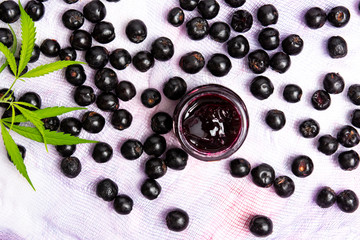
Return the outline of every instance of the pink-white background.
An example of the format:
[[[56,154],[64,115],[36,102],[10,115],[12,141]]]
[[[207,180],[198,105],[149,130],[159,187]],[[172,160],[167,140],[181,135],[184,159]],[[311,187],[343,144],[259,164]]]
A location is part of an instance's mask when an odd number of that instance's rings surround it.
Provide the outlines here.
[[[91,157],[92,145],[79,145],[75,154],[81,161],[83,169],[76,179],[68,179],[59,171],[60,158],[52,146],[47,154],[44,146],[14,134],[16,142],[27,147],[26,166],[37,191],[33,191],[24,179],[7,159],[5,149],[1,143],[0,180],[0,239],[195,239],[254,239],[247,227],[251,215],[262,214],[273,219],[274,231],[267,239],[358,239],[360,234],[360,210],[351,214],[341,212],[336,205],[328,209],[321,209],[313,202],[317,189],[326,185],[338,192],[345,189],[352,189],[360,196],[360,180],[359,169],[349,172],[341,170],[336,161],[338,153],[346,149],[340,147],[337,154],[326,156],[316,150],[317,138],[325,133],[334,135],[341,126],[349,123],[349,115],[356,107],[346,98],[346,91],[351,84],[359,83],[360,40],[360,16],[357,0],[310,1],[266,0],[248,1],[241,9],[249,10],[254,16],[254,24],[251,30],[244,34],[249,40],[252,50],[258,49],[257,35],[262,27],[255,18],[257,7],[270,2],[276,6],[279,12],[279,22],[274,27],[280,31],[281,39],[292,33],[298,33],[305,41],[304,51],[299,55],[291,58],[292,65],[289,71],[282,75],[269,70],[263,74],[271,79],[275,87],[274,95],[264,101],[256,100],[249,92],[249,84],[255,75],[248,70],[245,60],[231,59],[233,67],[229,74],[222,78],[213,77],[206,69],[195,75],[184,74],[178,66],[179,59],[184,53],[195,50],[202,52],[207,60],[214,52],[226,53],[225,46],[208,38],[195,42],[188,39],[184,25],[176,29],[166,22],[167,11],[178,5],[178,0],[122,0],[116,4],[103,1],[107,8],[106,21],[113,22],[116,32],[116,40],[104,46],[111,51],[117,48],[126,48],[132,55],[141,50],[149,50],[153,40],[161,36],[169,37],[175,43],[175,55],[169,62],[156,62],[154,67],[146,73],[139,73],[132,65],[123,71],[117,71],[120,80],[129,80],[135,85],[138,93],[131,102],[121,102],[120,107],[131,111],[134,119],[130,128],[124,131],[117,131],[108,123],[100,134],[94,136],[82,130],[80,137],[108,142],[114,149],[114,155],[111,161],[103,164],[96,163]],[[159,181],[163,190],[157,200],[150,201],[142,196],[139,189],[142,182],[146,177],[143,171],[144,163],[149,157],[145,154],[136,161],[125,160],[118,151],[121,145],[127,138],[134,138],[144,141],[151,133],[149,120],[155,112],[164,111],[171,114],[177,102],[168,100],[163,96],[162,102],[153,109],[144,108],[140,102],[140,94],[145,88],[152,87],[161,90],[164,82],[172,76],[180,76],[186,80],[189,89],[207,83],[218,83],[230,88],[239,94],[247,105],[250,117],[250,130],[244,145],[231,158],[211,163],[190,158],[184,171],[169,170]],[[266,189],[256,187],[249,176],[243,179],[231,178],[228,167],[229,161],[236,157],[246,158],[254,166],[263,162],[271,164],[278,175],[288,175],[295,181],[296,192],[288,199],[279,198],[272,188]],[[15,90],[16,97],[27,91],[34,91],[41,95],[44,107],[61,105],[66,106],[76,106],[72,97],[74,88],[65,81],[63,70],[47,76],[17,83]],[[61,20],[62,13],[69,8],[81,9],[89,0],[80,0],[77,4],[69,5],[60,0],[51,0],[46,3],[45,17],[37,23],[37,45],[47,38],[56,38],[63,47],[67,47],[71,31],[63,27]],[[351,21],[345,28],[336,28],[327,23],[320,30],[311,30],[304,25],[303,17],[308,7],[319,6],[327,11],[338,5],[344,5],[351,10]],[[113,209],[112,204],[101,200],[95,193],[96,182],[105,177],[113,179],[119,185],[119,193],[129,194],[134,200],[134,210],[127,216],[118,215]],[[315,90],[322,88],[322,79],[327,72],[339,72],[345,79],[347,89],[341,94],[332,96],[332,103],[329,109],[321,112],[313,109],[309,100]],[[179,233],[168,231],[164,221],[166,212],[175,206],[186,210],[190,217],[189,228]],[[312,175],[304,179],[296,178],[290,171],[291,158],[303,153],[313,159],[315,167]],[[143,20],[148,26],[148,37],[142,44],[133,44],[125,36],[124,29],[128,21],[137,18]],[[344,37],[348,44],[349,52],[345,58],[336,60],[330,58],[326,51],[326,40],[335,34]],[[287,119],[286,127],[275,133],[264,124],[264,116],[268,110],[276,108],[285,112]],[[320,135],[314,139],[303,139],[297,131],[299,122],[309,117],[316,119],[321,125]],[[295,83],[302,87],[304,93],[301,102],[294,104],[287,103],[282,98],[282,89],[288,83]],[[212,22],[221,20],[229,22],[235,10],[225,5],[223,0],[219,0],[221,7],[219,15]],[[13,80],[5,70],[1,76],[0,87],[8,87]],[[93,81],[94,71],[85,65],[88,78],[85,84],[95,87]],[[172,132],[165,136],[169,146],[180,146]],[[54,60],[42,56],[38,63],[30,64],[30,68]],[[110,114],[101,112],[95,104],[88,108],[100,112],[109,120]],[[93,25],[87,20],[82,28],[91,31]],[[195,11],[186,13],[186,20],[199,14]],[[20,27],[19,21],[12,25],[19,35]],[[78,60],[84,60],[84,52],[78,52]],[[80,117],[81,111],[66,115]],[[232,31],[232,38],[238,34]],[[0,22],[0,27],[7,26]],[[359,146],[353,149],[359,151]]]

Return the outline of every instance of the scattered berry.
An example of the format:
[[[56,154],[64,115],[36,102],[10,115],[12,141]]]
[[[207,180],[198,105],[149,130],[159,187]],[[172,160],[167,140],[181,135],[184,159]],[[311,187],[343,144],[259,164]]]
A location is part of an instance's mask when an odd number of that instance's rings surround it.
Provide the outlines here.
[[[316,202],[319,207],[324,208],[328,208],[332,206],[336,201],[336,194],[334,190],[329,187],[323,187],[317,194],[316,198]]]
[[[59,43],[56,40],[52,39],[45,39],[42,43],[40,47],[41,52],[46,56],[49,57],[56,57],[59,55],[60,47]]]
[[[144,41],[147,36],[147,28],[143,21],[142,21],[138,19],[133,19],[135,20],[132,20],[127,24],[125,32],[129,40],[134,43],[140,43]]]
[[[33,21],[38,21],[43,17],[45,12],[45,8],[42,2],[32,0],[28,2],[27,3],[24,9],[27,14],[31,17]]]
[[[343,38],[339,36],[332,36],[328,41],[327,46],[328,52],[331,58],[336,58],[334,59],[341,58],[342,58],[346,56],[348,51],[347,48],[347,44],[344,38]]]
[[[270,218],[267,217],[262,215],[257,215],[253,217],[250,222],[249,225],[250,232],[254,235],[258,237],[264,237],[268,236],[272,233],[273,229],[273,224]]]
[[[359,205],[359,201],[357,195],[351,190],[345,190],[343,191],[337,195],[337,204],[341,211],[348,213],[351,213],[356,211]]]
[[[228,74],[232,67],[231,61],[230,60],[226,55],[218,53],[214,54],[213,54],[209,60],[206,66],[209,71],[211,72],[211,74],[217,77],[222,77]]]
[[[161,187],[159,183],[154,179],[146,179],[143,183],[141,187],[141,192],[143,195],[145,197],[150,200],[153,200],[157,198],[161,192]]]
[[[347,95],[351,102],[356,105],[360,105],[360,85],[358,84],[354,84],[352,85],[348,88],[348,90]]]
[[[250,163],[246,160],[242,158],[238,158],[230,161],[229,165],[230,167],[230,173],[233,177],[238,178],[242,178],[246,176],[250,173],[251,167]]]
[[[80,106],[88,106],[95,102],[96,98],[96,96],[92,87],[84,85],[83,85],[76,88],[74,94],[74,101]]]
[[[275,172],[273,168],[269,165],[265,163],[262,163],[251,170],[252,179],[255,185],[256,185],[263,188],[269,188],[274,182],[275,176]]]
[[[128,101],[132,99],[136,94],[136,90],[134,85],[131,82],[127,81],[120,81],[116,87],[115,89],[115,93],[118,98],[123,101]]]
[[[61,170],[65,176],[69,178],[73,178],[77,177],[80,173],[82,168],[81,165],[81,163],[77,157],[65,157],[61,162]]]
[[[120,151],[123,157],[128,160],[134,160],[138,158],[142,155],[143,151],[143,146],[140,141],[133,139],[129,139],[122,144],[121,149]]]
[[[40,55],[40,47],[36,44],[35,43],[34,48],[32,52],[32,54],[30,58],[29,63],[33,63],[37,61],[39,59]],[[21,53],[21,48],[20,51]]]
[[[101,115],[98,113],[91,111],[87,111],[82,117],[82,125],[83,129],[90,133],[97,133],[101,132],[105,125],[105,118]]]
[[[103,68],[99,70],[98,70],[95,75],[94,80],[96,87],[105,92],[109,92],[113,90],[114,90],[118,83],[118,81],[117,74],[112,69],[108,68]]]
[[[150,158],[145,164],[145,172],[148,177],[152,179],[156,179],[161,177],[165,175],[167,171],[167,167],[165,163],[162,159],[158,158]]]
[[[132,59],[130,54],[127,50],[123,49],[120,48],[115,50],[111,53],[109,58],[110,62],[110,63],[115,69],[119,70],[123,70],[128,67],[131,63]]]
[[[178,7],[174,7],[176,8],[171,9],[168,14],[167,17],[168,22],[175,27],[177,27],[181,26],[184,22],[185,17],[184,13],[182,9]]]
[[[351,115],[351,121],[352,125],[358,128],[360,128],[360,110],[358,109],[357,109],[353,111]]]
[[[163,88],[163,92],[166,97],[171,100],[177,100],[184,96],[187,90],[187,85],[183,78],[177,77],[172,77],[165,83]]]
[[[115,32],[113,24],[109,22],[103,21],[96,23],[94,27],[92,32],[92,36],[97,42],[105,44],[110,42],[114,40],[115,38]]]
[[[73,61],[75,61],[77,57],[77,53],[76,53],[75,49],[74,49],[71,47],[66,47],[68,48],[64,48],[59,51],[59,56],[60,60]]]
[[[25,159],[26,153],[26,149],[25,147],[21,145],[17,145],[18,148],[20,152],[22,159]],[[7,155],[7,156],[10,162],[13,162],[8,152]]]
[[[291,61],[290,56],[283,52],[278,52],[274,54],[270,60],[270,67],[275,71],[279,73],[284,73],[289,69],[291,65]]]
[[[325,110],[329,107],[331,103],[331,99],[329,94],[326,91],[322,90],[318,90],[312,95],[311,100],[311,102],[313,106],[316,110]]]
[[[76,30],[83,26],[84,22],[84,18],[83,14],[79,11],[74,9],[68,9],[62,16],[62,21],[65,27],[71,30]]]
[[[330,11],[327,16],[327,18],[330,23],[331,24],[336,27],[343,27],[349,22],[350,18],[350,12],[346,7],[342,6],[338,6],[330,10]]]
[[[318,147],[317,145],[318,150],[326,155],[331,155],[333,154],[337,151],[339,143],[338,143],[337,139],[333,137],[330,135],[324,135],[320,137],[318,141]]]
[[[6,0],[8,1],[3,1],[0,5],[0,20],[4,22],[5,23],[13,23],[17,21],[19,19],[20,15],[20,9],[17,3],[14,1]]]
[[[326,12],[318,7],[313,7],[308,10],[305,15],[305,21],[308,27],[312,29],[316,29],[320,28],[325,24],[327,17]]]
[[[63,119],[60,124],[60,131],[73,136],[77,136],[80,134],[82,127],[82,123],[76,118],[72,117],[68,117]]]
[[[150,52],[146,51],[141,51],[137,53],[136,53],[134,57],[133,58],[133,64],[136,69],[141,72],[146,72],[151,68],[154,66],[155,60],[154,62],[154,57]]]
[[[99,95],[98,95],[96,100],[96,104],[98,108],[104,111],[114,111],[118,109],[119,107],[119,101],[117,97],[114,93],[110,92],[106,93],[107,92],[104,92]]]
[[[318,122],[313,119],[306,119],[308,120],[304,120],[299,126],[299,130],[301,134],[304,138],[314,138],[318,135],[320,130],[320,126],[319,126]]]
[[[278,130],[282,129],[285,125],[286,123],[286,119],[285,115],[282,111],[274,109],[269,111],[268,110],[267,116],[266,114],[265,120],[268,126],[277,131]]]
[[[233,8],[237,8],[240,7],[245,4],[246,0],[225,0],[226,3]]]
[[[22,95],[19,99],[20,102],[23,102],[28,103],[34,106],[36,107],[34,108],[35,107],[22,106],[25,108],[29,110],[36,110],[41,108],[42,103],[41,98],[37,93],[33,92],[26,92],[26,93]]]
[[[91,34],[84,30],[78,29],[80,30],[75,30],[71,35],[69,40],[72,47],[77,50],[84,51],[90,49],[92,45],[92,39]]]
[[[207,20],[203,18],[199,17],[195,17],[191,19],[186,23],[186,25],[187,33],[190,39],[195,40],[200,40],[204,38],[208,35],[209,31],[209,26]]]
[[[152,43],[151,48],[151,52],[156,60],[162,61],[166,61],[171,59],[174,54],[174,47],[173,43],[169,38],[165,37],[162,37],[158,38]]]
[[[359,157],[358,153],[353,150],[349,150],[351,151],[345,151],[339,154],[338,159],[339,164],[341,169],[345,170],[346,171],[351,171],[357,168],[359,164]]]
[[[105,18],[106,14],[106,10],[105,5],[100,1],[96,0],[88,3],[84,6],[83,11],[84,17],[89,21],[93,23],[96,23],[101,21]]]
[[[252,81],[250,87],[250,91],[254,97],[255,97],[260,100],[262,100],[266,99],[271,96],[274,90],[274,87],[270,79],[264,76],[256,76]]]
[[[124,109],[120,109],[113,112],[111,120],[111,123],[114,128],[118,130],[124,130],[130,127],[133,118],[131,114],[131,113]]]
[[[271,4],[267,4],[260,7],[257,12],[257,18],[262,25],[265,26],[276,24],[278,20],[278,14],[279,16],[277,9]]]
[[[249,31],[252,26],[253,22],[253,18],[250,12],[249,12],[245,10],[238,10],[234,12],[234,13],[231,20],[231,27],[237,32],[241,32],[243,33]]]
[[[76,145],[56,145],[55,147],[57,152],[58,152],[60,156],[65,157],[70,157],[76,150]]]
[[[302,96],[302,89],[297,85],[293,84],[290,84],[286,85],[283,91],[283,97],[287,102],[291,103],[295,103],[300,101]]]
[[[180,6],[182,9],[190,11],[194,10],[197,6],[200,0],[179,0]]]
[[[144,151],[149,155],[153,155],[156,157],[161,155],[165,152],[166,148],[166,141],[164,137],[160,135],[156,134],[153,134],[146,139],[144,143]]]
[[[325,75],[323,82],[324,89],[329,93],[332,94],[336,94],[341,93],[344,89],[345,85],[344,80],[338,73],[329,73]]]
[[[261,50],[255,50],[248,55],[248,64],[251,71],[256,74],[260,74],[266,71],[270,64],[270,60],[269,56],[265,51]]]
[[[189,217],[187,213],[184,210],[180,209],[176,208],[178,209],[173,209],[173,210],[167,213],[166,219],[166,223],[169,230],[173,231],[178,232],[182,231],[186,229],[189,223]]]
[[[304,44],[304,43],[300,36],[295,34],[292,34],[288,36],[282,41],[282,47],[283,51],[289,55],[297,55],[302,51]]]
[[[273,50],[277,48],[279,46],[280,42],[280,38],[278,30],[277,30],[273,28],[269,27],[261,30],[258,36],[258,40],[263,49],[268,50]]]
[[[128,196],[124,194],[116,196],[116,197],[114,201],[114,208],[116,212],[120,214],[125,215],[129,214],[132,210],[133,206],[133,200]]]
[[[340,130],[337,134],[337,139],[339,143],[345,147],[350,148],[355,146],[359,144],[360,138],[360,137],[356,129],[351,126],[347,125],[343,127]]]
[[[182,170],[186,167],[188,158],[188,154],[183,150],[179,148],[172,148],[168,150],[167,149],[165,160],[164,160],[166,165],[170,168],[176,170]]]
[[[60,125],[60,121],[58,117],[48,117],[50,118],[46,118],[42,119],[42,120],[44,124],[44,128],[47,130],[53,131],[57,131]]]
[[[148,108],[152,108],[159,104],[161,101],[161,95],[159,91],[153,88],[147,88],[149,89],[145,89],[141,95],[141,101],[144,106]]]
[[[104,142],[98,142],[93,149],[92,154],[93,159],[97,162],[99,163],[103,163],[107,162],[111,159],[113,155],[113,151],[112,147],[108,144]]]
[[[209,30],[209,34],[211,38],[212,39],[218,42],[223,43],[227,41],[229,39],[230,35],[230,27],[227,23],[223,22],[216,22],[212,24]]]
[[[12,33],[9,29],[5,28],[0,28],[0,42],[5,45],[5,46],[9,48],[10,47],[12,46],[14,39]]]
[[[241,35],[239,35],[235,37],[230,39],[227,43],[227,50],[229,55],[234,58],[242,58],[246,56],[249,52],[250,49],[248,40],[243,36]]]
[[[68,82],[74,86],[79,86],[83,84],[86,80],[87,76],[86,77],[85,71],[82,65],[78,64],[74,64],[67,67],[65,73],[65,77]]]
[[[291,168],[294,175],[298,177],[303,178],[308,176],[313,172],[313,168],[314,168],[313,162],[309,157],[304,155],[300,155],[293,160]]]
[[[151,119],[151,128],[153,132],[160,134],[165,134],[171,131],[172,130],[173,120],[171,116],[168,113],[164,112],[157,112]]]
[[[291,196],[294,193],[295,189],[295,185],[293,181],[290,177],[286,176],[279,176],[281,177],[277,177],[274,181],[274,188],[277,195],[283,198],[287,198]]]
[[[198,73],[205,65],[205,59],[203,55],[200,52],[194,51],[186,54],[181,57],[179,64],[182,70],[187,73],[192,74]]]
[[[89,66],[94,69],[100,69],[104,67],[108,63],[109,59],[109,53],[107,49],[103,47],[99,46],[94,46],[87,50],[85,55],[85,59]]]
[[[116,183],[110,179],[106,178],[97,183],[96,192],[97,196],[101,198],[105,201],[110,201],[114,200],[118,193],[118,187]]]
[[[202,0],[198,3],[197,7],[198,11],[204,19],[211,19],[215,18],[218,14],[220,9],[220,6],[216,0]]]

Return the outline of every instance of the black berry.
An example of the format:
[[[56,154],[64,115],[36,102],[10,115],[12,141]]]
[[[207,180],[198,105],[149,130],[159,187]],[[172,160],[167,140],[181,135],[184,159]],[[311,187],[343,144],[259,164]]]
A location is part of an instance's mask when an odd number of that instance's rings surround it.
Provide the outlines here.
[[[101,21],[105,18],[106,14],[106,10],[105,5],[100,1],[96,0],[88,3],[84,6],[83,11],[84,17],[89,21],[93,23],[96,23]]]
[[[202,0],[198,3],[197,7],[198,11],[204,19],[211,19],[215,18],[218,14],[220,9],[220,7],[219,3],[215,0]]]
[[[94,27],[92,32],[92,36],[97,42],[105,44],[110,42],[114,40],[115,38],[115,30],[113,24],[109,22],[103,21],[96,23]]]
[[[185,17],[184,13],[182,9],[178,7],[174,7],[176,8],[171,9],[168,14],[167,17],[168,22],[172,25],[176,27],[177,27],[181,26],[184,22]]]
[[[33,21],[38,21],[43,17],[45,12],[45,8],[42,2],[32,0],[28,2],[27,3],[24,9],[27,14],[31,17]]]
[[[80,0],[64,0],[65,3],[69,4],[73,4],[79,1]],[[48,1],[46,0],[41,0],[44,1]]]
[[[120,151],[123,157],[128,160],[134,160],[138,158],[142,155],[143,151],[143,146],[140,141],[133,139],[129,139],[122,144]]]
[[[171,116],[167,113],[163,112],[157,112],[151,119],[151,128],[153,131],[154,132],[160,134],[165,134],[171,131],[172,129],[173,120]]]
[[[313,119],[308,119],[301,122],[301,124],[299,126],[299,131],[304,138],[314,138],[319,134],[320,128],[319,123]]]
[[[20,102],[23,102],[28,103],[36,107],[37,108],[25,106],[23,107],[30,110],[33,110],[40,109],[42,104],[41,98],[37,93],[33,92],[26,92],[26,93],[22,95],[19,99]]]
[[[328,208],[332,206],[336,201],[336,194],[334,190],[329,187],[322,187],[324,188],[320,189],[318,193],[317,192],[316,201],[317,205],[322,208]]]
[[[165,152],[166,148],[166,141],[164,137],[160,135],[156,134],[153,134],[146,139],[144,143],[144,150],[148,155],[152,155],[156,156],[156,157],[161,155]]]
[[[60,125],[60,121],[58,117],[48,117],[50,118],[46,118],[42,119],[42,121],[44,124],[44,128],[47,130],[53,131],[57,131]]]
[[[234,13],[231,20],[231,24],[230,24],[234,31],[243,33],[249,31],[252,26],[253,22],[253,18],[250,12],[249,12],[245,10],[239,10],[235,12]]]
[[[137,53],[136,53],[134,57],[133,58],[133,64],[136,69],[141,72],[146,72],[155,65],[154,57],[150,52],[146,51],[141,51]]]
[[[77,157],[65,157],[61,162],[61,170],[65,176],[69,178],[73,178],[77,177],[80,173],[82,168],[81,163]]]
[[[17,21],[19,19],[20,15],[20,9],[18,5],[15,1],[11,1],[10,0],[6,1],[3,1],[0,5],[0,20],[4,22],[5,23],[13,23]]]
[[[98,107],[100,109],[104,111],[114,111],[118,109],[119,107],[119,101],[117,97],[114,93],[110,92],[106,93],[107,92],[104,92],[99,95],[98,95],[96,100],[96,104]]]
[[[279,16],[277,9],[271,4],[267,4],[260,7],[257,12],[257,18],[262,25],[265,26],[276,24],[278,20],[278,14]]]
[[[116,95],[120,100],[124,101],[128,101],[132,99],[136,94],[136,91],[135,87],[131,82],[127,81],[120,81],[116,87],[115,90]]]
[[[111,118],[111,123],[114,128],[120,130],[124,130],[130,127],[133,118],[131,114],[131,113],[124,109],[121,109],[114,111]]]
[[[82,125],[83,129],[90,133],[97,133],[101,132],[105,125],[105,118],[101,115],[98,113],[91,111],[87,111],[82,117]]]
[[[304,44],[304,42],[300,36],[296,34],[292,34],[288,36],[282,41],[282,48],[285,53],[289,55],[297,55],[302,51]]]
[[[224,22],[216,22],[212,24],[209,31],[210,38],[218,42],[223,43],[227,41],[229,39],[230,35],[230,28],[228,24]]]
[[[161,192],[161,187],[159,183],[156,180],[152,179],[146,179],[141,186],[141,192],[143,195],[145,197],[150,200],[153,200],[157,198]]]
[[[261,30],[258,36],[258,40],[263,49],[268,50],[272,50],[276,49],[279,45],[280,43],[280,39],[278,30],[269,27]]]
[[[115,50],[111,53],[109,58],[110,62],[110,63],[115,69],[119,70],[123,70],[129,66],[131,64],[132,58],[130,54],[127,50],[123,49],[120,48]]]
[[[339,154],[338,159],[338,161],[340,168],[346,171],[351,171],[355,169],[359,166],[359,157],[358,153],[353,150],[349,150],[351,151],[345,151]]]
[[[86,80],[87,75],[86,77],[85,71],[82,65],[78,64],[73,64],[75,65],[71,65],[66,68],[65,75],[66,80],[71,84],[75,86],[79,86],[83,84]]]
[[[77,56],[76,50],[71,47],[66,47],[68,48],[64,48],[59,51],[59,56],[60,60],[72,61],[76,60]]]
[[[94,69],[100,69],[104,67],[108,63],[109,59],[109,53],[107,49],[103,47],[99,46],[94,46],[87,50],[85,55],[85,59],[89,66]]]
[[[14,102],[16,99],[14,95],[14,94],[13,90],[9,90],[8,88],[2,88],[4,89],[0,89],[0,98],[8,99],[8,102]],[[9,106],[9,104],[7,103],[0,103],[0,107],[4,108],[8,108]]]
[[[273,224],[270,218],[267,217],[262,215],[257,215],[253,217],[252,218],[249,224],[249,226],[250,232],[254,235],[258,237],[264,237],[268,236],[272,233],[273,229]]]
[[[116,196],[116,197],[114,201],[114,208],[116,212],[120,214],[125,215],[129,214],[132,210],[133,206],[133,200],[128,196],[124,194]]]
[[[182,170],[186,167],[188,158],[188,154],[183,150],[179,148],[172,148],[168,150],[167,149],[165,160],[164,160],[166,165],[170,168],[176,170]]]
[[[98,70],[95,75],[94,80],[96,87],[105,92],[108,92],[114,90],[118,83],[118,81],[117,74],[112,69],[108,68],[103,68],[99,70]]]
[[[277,195],[283,198],[287,198],[291,196],[294,193],[295,189],[295,185],[293,181],[290,177],[286,176],[279,176],[281,177],[277,177],[274,181],[274,188]]]
[[[24,161],[26,154],[26,149],[25,147],[21,145],[17,145],[18,148],[20,152],[22,158]],[[7,155],[7,156],[10,162],[13,162],[8,152]]]
[[[187,213],[184,210],[176,208],[167,213],[166,218],[166,224],[169,230],[173,231],[178,232],[182,231],[186,229],[189,223],[189,217]]]
[[[354,84],[352,85],[348,88],[348,90],[347,95],[351,102],[356,105],[360,105],[360,85],[358,84]]]
[[[182,70],[187,73],[192,74],[198,73],[205,65],[205,59],[203,55],[199,52],[195,51],[194,52],[190,52],[182,56],[179,62],[179,64]]]
[[[345,190],[343,191],[337,195],[337,204],[341,211],[348,213],[351,213],[356,211],[359,205],[359,201],[357,195],[351,190]]]
[[[34,48],[32,52],[32,54],[30,58],[29,63],[33,63],[37,61],[39,59],[40,55],[40,47],[36,44],[35,43]],[[20,51],[21,53],[21,50]]]
[[[161,177],[165,175],[167,171],[167,167],[165,163],[162,159],[158,158],[150,158],[145,164],[145,172],[148,177],[152,179],[156,179]]]
[[[278,52],[273,55],[270,60],[270,65],[273,70],[279,73],[284,73],[290,68],[291,64],[291,60],[288,54],[287,54],[283,52]]]
[[[177,77],[172,77],[165,83],[163,88],[163,92],[166,97],[171,100],[177,100],[184,96],[187,90],[187,85],[183,78]]]
[[[250,87],[250,91],[254,97],[255,97],[260,100],[262,100],[266,99],[271,96],[274,90],[274,87],[270,79],[264,76],[256,76],[252,81]]]
[[[360,137],[356,129],[351,126],[347,125],[343,127],[342,127],[337,134],[337,139],[339,143],[345,147],[350,148],[355,146],[359,144],[360,138]]]
[[[69,39],[71,45],[74,49],[82,51],[90,49],[92,45],[92,39],[91,34],[86,31],[79,29],[80,30],[75,30],[70,37],[70,41]]]
[[[282,111],[274,109],[269,111],[268,112],[265,118],[265,121],[269,127],[270,127],[274,130],[276,130],[276,131],[281,129],[285,126],[286,122],[286,118],[284,113]]]
[[[143,91],[141,95],[141,101],[144,106],[148,108],[152,108],[159,104],[161,101],[161,95],[159,91],[153,88],[148,88]]]
[[[343,38],[339,36],[334,36],[330,38],[329,39],[327,45],[328,52],[331,58],[336,58],[334,59],[341,58],[342,58],[346,56],[348,51],[347,48],[347,44],[344,38]]]
[[[247,39],[243,36],[241,35],[239,35],[235,37],[230,39],[227,43],[227,50],[229,55],[234,58],[241,58],[245,57],[248,53],[250,49],[249,43]]]
[[[116,183],[110,179],[106,178],[97,183],[96,192],[97,196],[101,198],[106,201],[110,201],[114,200],[118,193],[118,187]]]
[[[318,90],[313,94],[311,98],[311,102],[313,106],[316,110],[325,110],[329,107],[331,103],[331,99],[329,94],[326,91],[322,90]]]
[[[197,6],[200,0],[179,0],[180,7],[185,10],[191,11],[194,10]]]
[[[62,16],[62,22],[66,28],[70,29],[71,30],[76,30],[83,26],[84,22],[84,18],[83,14],[79,11],[74,9],[70,9],[65,12],[64,13]]]
[[[360,110],[358,109],[357,109],[353,111],[351,115],[351,121],[352,125],[358,128],[360,128]]]
[[[317,29],[322,27],[325,24],[327,16],[325,11],[324,10],[319,8],[320,7],[313,7],[308,10],[305,15],[305,21],[308,27],[313,29]]]
[[[250,163],[246,160],[242,158],[236,158],[238,159],[234,159],[229,162],[230,172],[231,175],[236,178],[242,178],[246,176],[250,173],[251,167]]]
[[[215,54],[214,53],[208,61],[206,66],[207,68],[211,73],[213,75],[217,77],[222,77],[228,74],[232,67],[231,61],[230,60],[226,55],[218,53]]]
[[[5,28],[0,28],[0,42],[5,45],[5,46],[9,48],[10,47],[12,46],[14,39],[12,33],[9,29]]]
[[[336,94],[341,93],[344,89],[345,85],[344,80],[340,75],[340,74],[332,72],[325,75],[323,82],[324,89],[329,93],[332,94]]]
[[[237,8],[240,7],[245,4],[246,0],[225,0],[226,3],[233,8]]]
[[[138,19],[133,19],[135,20],[132,20],[127,24],[125,32],[129,40],[134,43],[140,43],[144,41],[147,36],[147,28],[143,21],[142,21]]]
[[[107,162],[112,158],[113,154],[113,148],[108,144],[104,142],[98,142],[93,149],[92,154],[93,159],[97,162],[99,163],[103,163]]]
[[[332,137],[332,136],[328,134],[320,137],[318,141],[318,147],[317,145],[318,150],[326,155],[331,155],[335,153],[337,151],[339,144],[336,138]]]
[[[266,71],[270,64],[270,59],[268,54],[263,50],[255,50],[248,55],[248,64],[250,69],[253,73],[260,74]]]
[[[255,185],[256,185],[263,188],[267,188],[271,186],[274,182],[275,176],[275,172],[273,168],[269,165],[265,163],[262,163],[251,170],[251,173],[252,179]]]
[[[96,98],[96,96],[92,87],[84,85],[83,85],[76,88],[74,94],[74,101],[80,106],[86,106],[90,105],[95,102]]]
[[[60,45],[59,44],[56,40],[52,39],[45,39],[42,43],[40,47],[40,49],[43,54],[48,57],[57,57],[59,53],[60,49]]]
[[[195,40],[200,40],[204,38],[208,35],[209,31],[209,25],[206,19],[200,17],[196,17],[191,19],[186,23],[186,25],[187,33],[190,39]]]
[[[174,54],[174,47],[173,43],[169,38],[165,37],[162,37],[158,38],[152,43],[151,48],[151,52],[155,59],[161,61],[166,61],[171,59]]]
[[[313,167],[314,168],[313,162],[309,157],[304,155],[300,155],[293,160],[291,168],[292,171],[295,176],[302,178],[309,176],[313,171]]]
[[[302,96],[302,89],[297,85],[293,84],[290,84],[286,85],[283,91],[283,97],[287,102],[291,103],[295,103],[300,101]]]
[[[82,127],[82,123],[76,118],[72,117],[68,117],[63,119],[60,124],[60,131],[73,136],[77,136],[80,134]]]
[[[57,145],[55,146],[56,150],[60,156],[65,157],[70,157],[76,150],[76,145]]]
[[[336,27],[343,27],[349,22],[350,18],[350,12],[346,7],[342,6],[338,6],[330,10],[330,11],[327,16],[327,18],[330,23],[331,24]]]

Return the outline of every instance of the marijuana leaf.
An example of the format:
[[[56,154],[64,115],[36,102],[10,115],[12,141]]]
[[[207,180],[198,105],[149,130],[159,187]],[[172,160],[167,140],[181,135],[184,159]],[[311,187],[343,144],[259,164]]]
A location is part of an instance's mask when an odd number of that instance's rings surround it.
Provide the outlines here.
[[[48,74],[52,72],[57,71],[70,65],[77,64],[84,64],[83,62],[73,61],[67,61],[63,60],[65,61],[59,61],[48,64],[42,65],[35,68],[29,71],[20,77],[25,78],[30,78],[39,77]]]
[[[14,54],[15,54],[17,47],[17,38],[14,31],[12,27],[8,24],[9,27],[12,33],[13,37],[13,44],[11,48],[11,52]],[[4,70],[9,63],[8,64],[8,60],[6,60],[4,64],[0,67],[0,73]]]
[[[16,77],[17,73],[17,66],[15,58],[13,54],[4,44],[0,42],[0,50],[5,56],[9,65],[10,65],[11,70],[14,74]]]

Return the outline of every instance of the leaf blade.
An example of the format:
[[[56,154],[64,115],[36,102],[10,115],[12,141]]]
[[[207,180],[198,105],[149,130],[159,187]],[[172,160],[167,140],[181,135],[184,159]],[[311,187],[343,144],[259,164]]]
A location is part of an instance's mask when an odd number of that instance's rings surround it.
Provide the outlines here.
[[[14,54],[15,54],[17,47],[17,38],[15,33],[13,29],[9,23],[8,25],[12,33],[13,37],[13,44],[11,48],[11,52]],[[3,65],[1,65],[0,69],[0,73],[5,69],[8,64],[8,63],[7,59]]]
[[[17,66],[14,54],[2,43],[0,41],[0,50],[5,56],[12,72],[13,72],[16,77],[17,74]]]
[[[83,62],[77,61],[70,61],[62,60],[64,61],[59,61],[47,64],[41,65],[29,71],[20,77],[25,78],[31,78],[43,76],[52,72],[54,72],[74,64],[84,64]]]

